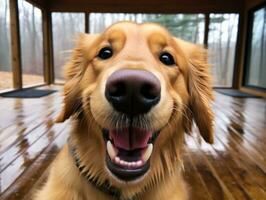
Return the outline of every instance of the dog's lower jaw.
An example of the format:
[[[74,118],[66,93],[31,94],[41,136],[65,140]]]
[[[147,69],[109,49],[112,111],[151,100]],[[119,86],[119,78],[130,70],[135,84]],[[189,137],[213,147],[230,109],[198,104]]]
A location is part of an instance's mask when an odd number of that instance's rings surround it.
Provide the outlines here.
[[[128,190],[124,191],[122,189],[122,194],[123,198],[120,199],[131,200],[131,199],[150,200],[188,200],[188,196],[187,187],[182,175],[182,171],[180,166],[175,171],[170,174],[170,175],[166,176],[164,180],[161,180],[154,185],[150,189],[146,190],[141,190],[135,193],[131,191]],[[101,199],[104,200],[110,200],[108,199]]]
[[[80,173],[70,153],[68,145],[66,145],[57,157],[52,166],[50,175],[48,180],[44,187],[37,195],[35,199],[38,200],[49,200],[53,199],[62,200],[70,200],[74,199],[85,200],[93,200],[97,199],[104,200],[114,200],[115,198],[101,191],[87,181]],[[165,175],[164,180],[161,180],[154,185],[148,191],[142,192],[141,186],[135,188],[127,189],[127,187],[121,188],[121,193],[124,199],[129,199],[136,194],[140,194],[137,199],[148,200],[160,200],[164,199],[175,200],[186,200],[188,199],[186,190],[186,186],[181,174],[182,170],[180,165],[177,165],[176,169],[169,175]]]

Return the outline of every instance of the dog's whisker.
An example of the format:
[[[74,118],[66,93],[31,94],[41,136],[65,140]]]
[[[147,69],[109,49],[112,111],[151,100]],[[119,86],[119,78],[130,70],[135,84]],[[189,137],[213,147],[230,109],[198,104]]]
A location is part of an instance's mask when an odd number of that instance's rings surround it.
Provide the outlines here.
[[[124,127],[124,123],[125,125],[124,120],[124,115],[126,114],[122,113],[120,123],[120,129],[122,130]]]

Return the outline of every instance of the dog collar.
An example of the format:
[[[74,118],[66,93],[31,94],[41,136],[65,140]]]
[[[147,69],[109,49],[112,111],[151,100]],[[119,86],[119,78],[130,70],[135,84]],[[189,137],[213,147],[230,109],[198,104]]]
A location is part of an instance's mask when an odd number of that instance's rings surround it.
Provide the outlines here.
[[[121,194],[121,190],[111,185],[109,181],[107,180],[102,184],[101,185],[97,184],[97,180],[99,179],[90,178],[88,175],[88,169],[87,171],[83,171],[85,167],[86,166],[82,165],[81,160],[80,160],[76,151],[76,148],[70,144],[69,139],[68,140],[69,150],[74,160],[75,164],[78,169],[80,173],[88,182],[88,183],[92,185],[99,190],[104,193],[116,198],[116,199],[121,200],[132,200],[135,198],[127,199],[123,199]]]

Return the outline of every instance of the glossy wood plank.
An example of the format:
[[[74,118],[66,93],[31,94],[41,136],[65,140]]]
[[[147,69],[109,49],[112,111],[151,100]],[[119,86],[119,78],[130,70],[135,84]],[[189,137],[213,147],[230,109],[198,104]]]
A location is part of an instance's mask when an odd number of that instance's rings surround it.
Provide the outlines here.
[[[204,155],[208,162],[216,171],[219,176],[218,178],[222,180],[235,199],[258,199],[258,197],[266,197],[264,192],[260,186],[257,182],[253,177],[252,171],[248,171],[243,165],[240,165],[230,153],[229,154],[230,150],[225,152],[217,150],[218,149],[213,147],[216,145],[212,146],[204,143],[199,144],[194,141],[194,146],[196,146],[200,149],[205,149],[205,153]],[[217,146],[217,140],[216,143]]]
[[[5,199],[14,200],[23,199],[29,192],[30,194],[36,182],[42,175],[47,169],[56,156],[60,148],[62,147],[66,140],[67,136],[66,134],[61,134],[56,138],[55,138],[54,142],[47,146],[41,154],[34,162],[34,163],[30,165],[26,168],[25,169],[22,176],[15,181],[13,183],[2,195],[1,198]],[[40,182],[41,185],[44,182]]]
[[[208,187],[205,183],[200,174],[198,173],[195,165],[191,158],[191,156],[186,152],[184,156],[184,175],[185,179],[189,185],[189,193],[190,199],[213,200],[212,199],[211,195],[209,192]]]
[[[241,200],[266,199],[266,154],[264,153],[266,149],[266,100],[262,99],[239,99],[226,96],[216,93],[216,99],[213,105],[215,113],[215,143],[212,145],[205,143],[199,136],[198,130],[194,127],[192,136],[186,136],[186,145],[184,155],[184,175],[185,179],[188,183],[190,198],[192,200]],[[59,111],[62,99],[59,92],[46,97],[35,99],[14,99],[0,98],[0,109],[4,111],[0,115],[0,172],[1,194],[0,199],[7,200],[29,199],[36,188],[45,181],[50,164],[56,156],[60,149],[66,141],[70,123],[54,124],[53,120]],[[63,89],[58,86],[52,86],[52,88]]]
[[[191,137],[187,137],[186,139],[187,145],[192,147],[192,152],[191,150],[187,148],[187,151],[191,153],[190,154],[191,159],[196,167],[197,171],[203,180],[207,187],[213,199],[217,200],[234,199],[233,195],[232,194],[226,185],[224,181],[219,175],[216,169],[211,164],[208,160],[205,154],[206,153],[207,154],[208,153],[206,149],[205,148],[205,153],[203,153],[203,150],[199,148],[197,144]]]
[[[223,139],[216,137],[217,138],[215,144],[216,145],[213,145],[214,150],[219,153],[219,155],[228,165],[229,163],[229,168],[234,168],[234,166],[237,166],[242,169],[238,171],[242,172],[243,178],[245,174],[248,174],[249,178],[253,180],[257,186],[259,186],[262,188],[266,188],[266,182],[265,175],[266,175],[259,167],[247,154],[243,153],[239,153],[238,149],[237,148],[239,147],[233,147],[224,143]],[[231,170],[232,173],[234,173],[234,170]],[[224,151],[228,152],[230,153],[224,153]],[[220,150],[223,149],[222,151]]]

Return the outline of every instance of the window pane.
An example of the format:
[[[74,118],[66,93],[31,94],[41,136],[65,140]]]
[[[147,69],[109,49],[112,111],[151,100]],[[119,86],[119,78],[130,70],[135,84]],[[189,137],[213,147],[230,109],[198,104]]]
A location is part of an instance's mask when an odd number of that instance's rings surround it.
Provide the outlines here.
[[[234,65],[235,61],[235,52],[237,36],[238,24],[238,14],[210,14],[210,20],[208,44],[209,52],[209,60],[212,65],[212,71],[214,78],[214,86],[228,87],[232,87]]]
[[[41,10],[33,6],[29,3],[24,0],[18,0],[19,12],[20,34],[21,49],[22,69],[23,87],[27,86],[32,85],[40,84],[44,82],[43,71],[44,70],[43,65],[43,46],[42,23],[42,15]]]
[[[53,36],[53,46],[54,60],[55,74],[56,82],[60,82],[63,81],[63,67],[71,53],[71,51],[74,46],[76,37],[77,37],[79,33],[84,32],[85,32],[85,17],[83,13],[52,13],[52,22],[53,28],[52,26]]]
[[[247,70],[246,85],[250,86],[254,86],[262,88],[266,88],[266,5],[265,7],[258,10],[253,13],[253,25],[251,39],[249,42],[250,46],[247,66]]]
[[[204,31],[204,14],[127,14],[117,13],[113,14],[109,13],[90,13],[90,32],[93,33],[102,32],[105,28],[114,23],[118,21],[125,20],[129,20],[139,22],[139,23],[144,22],[153,22],[158,23],[168,28],[171,33],[177,37],[196,43],[203,43]]]
[[[0,90],[12,88],[13,87],[12,78],[11,56],[10,29],[10,17],[9,4],[9,0],[1,0],[0,3]]]

